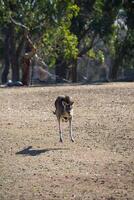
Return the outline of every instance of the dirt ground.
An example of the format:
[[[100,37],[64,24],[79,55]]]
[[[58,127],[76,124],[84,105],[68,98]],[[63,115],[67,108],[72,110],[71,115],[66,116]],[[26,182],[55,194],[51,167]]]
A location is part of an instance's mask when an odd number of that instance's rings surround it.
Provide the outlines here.
[[[134,200],[134,83],[110,83],[97,85],[39,87],[19,88],[0,88],[0,200],[93,200]],[[74,144],[70,140],[68,130],[68,123],[63,124],[64,133],[63,135],[64,143],[59,142],[58,126],[56,118],[53,114],[55,98],[61,94],[67,94],[73,97],[74,101],[74,111],[73,130],[75,138]]]

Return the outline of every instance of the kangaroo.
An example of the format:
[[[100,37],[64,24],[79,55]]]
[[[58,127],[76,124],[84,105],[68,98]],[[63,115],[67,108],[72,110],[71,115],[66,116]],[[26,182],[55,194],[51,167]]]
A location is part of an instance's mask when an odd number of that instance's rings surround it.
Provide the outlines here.
[[[74,142],[74,139],[72,133],[72,126],[73,110],[73,103],[74,103],[71,98],[72,97],[66,96],[58,96],[56,100],[55,101],[55,107],[56,109],[54,113],[57,117],[59,127],[60,141],[61,142],[63,142],[62,132],[61,125],[61,119],[63,122],[67,122],[69,121],[70,137],[72,142]]]

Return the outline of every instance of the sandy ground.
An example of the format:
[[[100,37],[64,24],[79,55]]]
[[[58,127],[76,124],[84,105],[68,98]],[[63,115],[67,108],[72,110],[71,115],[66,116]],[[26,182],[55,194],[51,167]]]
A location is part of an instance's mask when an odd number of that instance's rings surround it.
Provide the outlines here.
[[[112,84],[97,85],[67,86],[18,88],[1,88],[0,91],[0,200],[69,200],[125,200],[134,200],[134,83],[110,83]],[[68,130],[68,123],[63,123],[64,135],[64,140],[63,144],[59,142],[58,125],[55,117],[52,112],[54,109],[54,104],[55,98],[60,94],[67,94],[73,97],[74,101],[74,111],[73,130],[75,137],[75,141],[73,144],[70,140]]]

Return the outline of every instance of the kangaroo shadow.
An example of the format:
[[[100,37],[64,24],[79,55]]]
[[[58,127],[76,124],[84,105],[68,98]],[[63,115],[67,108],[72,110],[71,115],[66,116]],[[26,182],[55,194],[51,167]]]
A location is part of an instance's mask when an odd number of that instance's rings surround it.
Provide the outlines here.
[[[33,156],[37,156],[43,153],[45,153],[51,151],[66,150],[68,150],[68,148],[54,148],[40,149],[32,149],[32,146],[30,146],[20,151],[16,152],[16,155]]]

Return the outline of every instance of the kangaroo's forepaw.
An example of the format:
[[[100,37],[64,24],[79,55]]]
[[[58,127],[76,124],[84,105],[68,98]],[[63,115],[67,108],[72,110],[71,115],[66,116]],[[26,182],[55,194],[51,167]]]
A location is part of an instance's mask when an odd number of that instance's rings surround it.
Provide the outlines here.
[[[75,139],[71,138],[71,141],[74,142],[74,140]]]
[[[63,139],[61,138],[60,137],[60,142],[63,143]]]

